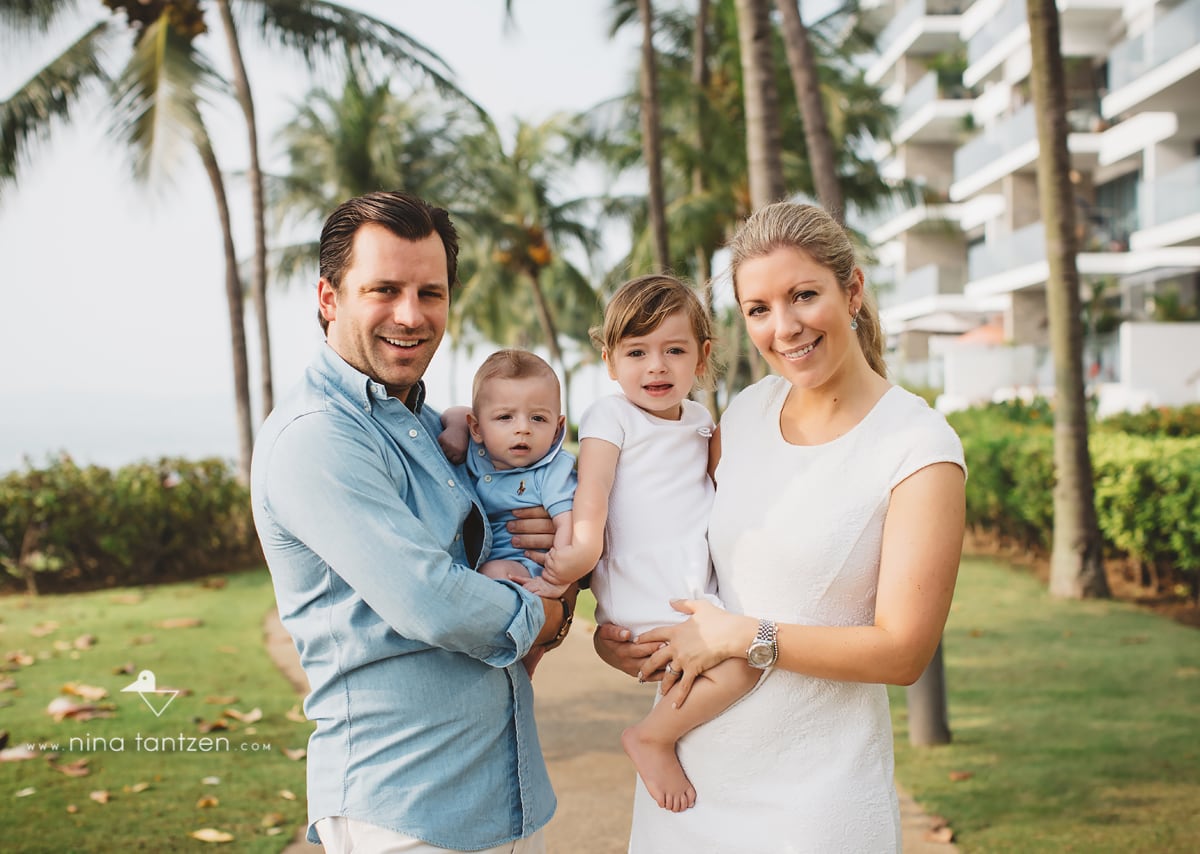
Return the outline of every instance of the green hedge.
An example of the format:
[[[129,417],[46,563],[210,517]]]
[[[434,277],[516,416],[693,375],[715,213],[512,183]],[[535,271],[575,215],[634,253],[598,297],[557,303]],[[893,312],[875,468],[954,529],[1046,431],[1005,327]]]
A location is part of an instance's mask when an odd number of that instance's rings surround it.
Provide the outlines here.
[[[195,461],[168,458],[126,466],[116,470],[94,466],[80,467],[65,455],[45,467],[10,473],[0,481],[0,560],[6,572],[0,574],[0,585],[43,590],[74,590],[165,581],[242,568],[262,560],[251,514],[248,489],[237,481],[227,462],[215,459]]]
[[[1195,591],[1200,583],[1200,436],[1180,438],[1160,435],[1132,435],[1108,429],[1093,431],[1089,443],[1093,465],[1098,521],[1109,557],[1129,560],[1151,570],[1162,583],[1186,583]],[[1052,415],[1036,409],[1008,406],[955,413],[948,418],[962,439],[969,471],[967,486],[967,524],[1019,547],[1041,553],[1049,551],[1053,524],[1053,448]]]
[[[1181,407],[1170,407],[1148,408],[1136,413],[1116,413],[1097,422],[1097,427],[1102,431],[1119,432],[1148,436],[1193,437],[1200,436],[1200,403]]]

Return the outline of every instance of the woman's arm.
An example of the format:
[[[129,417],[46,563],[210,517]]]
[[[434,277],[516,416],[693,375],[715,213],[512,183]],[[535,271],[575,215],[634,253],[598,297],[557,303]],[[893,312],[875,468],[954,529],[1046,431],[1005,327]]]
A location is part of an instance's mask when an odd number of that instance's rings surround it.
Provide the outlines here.
[[[831,627],[779,624],[777,667],[826,679],[907,685],[917,680],[931,659],[944,628],[956,580],[965,521],[965,491],[963,470],[953,463],[937,463],[919,470],[894,487],[884,527],[874,625],[855,627]],[[694,615],[690,621],[641,634],[637,641],[670,644],[652,654],[642,667],[659,669],[670,663],[675,671],[683,671],[684,697],[698,674],[727,658],[744,657],[758,627],[757,617],[731,614],[706,602],[675,603],[678,610]],[[668,674],[663,688],[669,689],[673,678]]]

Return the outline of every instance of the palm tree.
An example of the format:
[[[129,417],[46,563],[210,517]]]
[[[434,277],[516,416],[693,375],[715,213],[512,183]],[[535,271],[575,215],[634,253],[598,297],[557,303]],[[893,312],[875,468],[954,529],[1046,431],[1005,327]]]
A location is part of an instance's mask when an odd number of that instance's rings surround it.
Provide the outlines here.
[[[42,37],[55,25],[74,18],[88,21],[86,31],[0,105],[0,187],[17,179],[19,164],[27,157],[32,143],[47,136],[58,121],[69,121],[80,100],[102,91],[115,104],[117,97],[101,57],[119,45],[121,37],[132,34],[135,55],[151,32],[165,51],[162,55],[163,68],[170,72],[193,61],[170,51],[196,52],[195,38],[207,30],[204,0],[104,0],[89,17],[78,0],[0,0],[0,24],[18,36]],[[316,56],[338,55],[349,47],[418,72],[440,90],[466,100],[448,78],[448,68],[434,53],[396,28],[368,15],[325,0],[240,0],[236,5],[248,24],[270,45],[294,50],[311,64]],[[226,29],[226,40],[233,60],[235,85],[247,125],[256,240],[253,286],[262,347],[269,348],[265,290],[265,231],[260,194],[254,187],[260,182],[253,105],[228,2],[216,0]],[[165,139],[181,140],[203,151],[195,131],[157,126],[145,130],[154,134],[134,143],[148,147],[147,163],[162,161]],[[270,356],[266,348],[262,356],[264,411],[271,405]],[[241,413],[250,418],[249,398],[236,386],[239,436],[246,432]],[[201,96],[229,95],[227,87],[210,85],[206,91],[193,93],[198,117]],[[161,98],[179,100],[180,93],[145,90],[142,95],[151,101]],[[233,335],[235,373],[245,354],[237,352],[238,332]],[[176,78],[169,73],[151,79],[174,85]]]
[[[745,130],[751,204],[754,210],[783,198],[786,191],[782,161],[782,135],[780,124],[778,89],[776,85],[772,44],[772,28],[766,0],[736,0],[745,104]]]
[[[1067,135],[1065,78],[1061,52],[1059,16],[1054,0],[1026,0],[1032,59],[1031,81],[1036,114],[1039,148],[1037,177],[1040,203],[1046,235],[1048,265],[1047,306],[1055,371],[1055,454],[1054,527],[1051,559],[1050,594],[1070,598],[1108,597],[1095,503],[1084,389],[1080,285],[1076,259],[1077,248]]]
[[[554,189],[568,185],[565,174],[572,163],[566,132],[567,118],[559,115],[535,126],[518,120],[511,146],[506,147],[493,124],[462,141],[462,169],[470,184],[459,208],[452,210],[463,231],[464,288],[454,307],[454,328],[461,332],[473,328],[495,343],[511,342],[515,336],[532,344],[528,334],[528,318],[535,317],[542,341],[568,384],[573,365],[568,364],[563,345],[564,336],[587,346],[587,327],[599,317],[599,298],[587,278],[567,255],[573,249],[589,262],[599,246],[599,234],[593,225],[592,200],[582,197],[559,202]]]
[[[269,180],[270,206],[281,229],[299,233],[298,239],[276,250],[275,277],[284,282],[300,277],[309,280],[318,262],[318,229],[326,214],[345,199],[376,190],[400,187],[453,208],[462,195],[465,179],[459,166],[459,140],[471,130],[479,131],[476,114],[455,110],[422,89],[400,97],[390,79],[373,80],[363,59],[352,53],[347,55],[346,75],[339,93],[323,88],[310,89],[295,105],[296,113],[278,133],[288,164],[287,171]]]
[[[807,28],[803,23],[798,0],[776,0],[783,26],[788,63],[799,109],[804,121],[805,136],[813,181],[820,204],[842,225],[845,221],[844,201],[837,175],[834,141],[829,129],[819,83],[817,63]]]

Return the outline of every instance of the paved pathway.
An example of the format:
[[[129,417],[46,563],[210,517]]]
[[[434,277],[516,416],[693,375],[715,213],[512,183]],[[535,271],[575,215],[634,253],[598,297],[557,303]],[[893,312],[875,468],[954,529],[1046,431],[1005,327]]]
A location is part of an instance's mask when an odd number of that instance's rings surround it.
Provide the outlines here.
[[[546,830],[549,854],[625,854],[636,776],[618,741],[623,728],[643,715],[653,700],[652,686],[642,685],[603,664],[592,650],[590,625],[577,624],[561,647],[545,657],[539,666],[535,687],[536,714],[542,746],[559,804],[556,814]],[[905,854],[957,854],[956,846],[925,839],[931,820],[901,791],[902,818]],[[301,694],[308,690],[292,643],[272,609],[263,624],[268,653]],[[318,854],[320,849],[303,841],[302,829],[283,854]]]

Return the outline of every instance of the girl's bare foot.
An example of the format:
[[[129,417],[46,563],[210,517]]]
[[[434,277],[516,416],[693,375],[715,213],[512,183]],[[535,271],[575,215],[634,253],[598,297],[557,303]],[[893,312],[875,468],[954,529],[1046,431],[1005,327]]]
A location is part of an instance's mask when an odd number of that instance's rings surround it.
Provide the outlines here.
[[[624,730],[621,739],[623,748],[632,761],[651,796],[660,807],[675,812],[681,812],[695,805],[696,793],[677,758],[674,743],[657,742],[644,738],[637,725]]]

